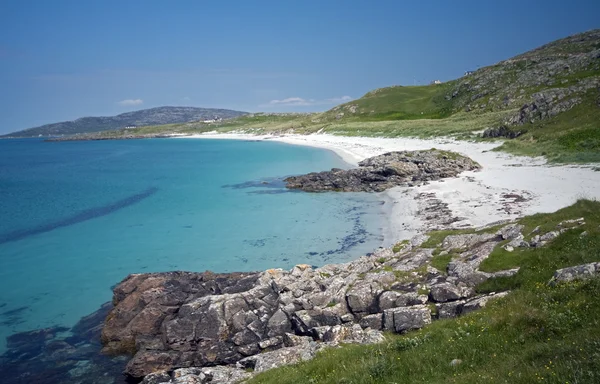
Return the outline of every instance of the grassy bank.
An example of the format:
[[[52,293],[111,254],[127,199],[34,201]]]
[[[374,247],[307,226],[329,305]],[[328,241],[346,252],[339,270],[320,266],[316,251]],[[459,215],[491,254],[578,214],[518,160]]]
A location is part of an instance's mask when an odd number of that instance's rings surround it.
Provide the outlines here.
[[[593,261],[600,261],[600,202],[581,200],[574,205],[552,214],[535,215],[522,220],[525,236],[538,225],[548,231],[565,219],[585,217],[586,225],[565,232],[544,248],[516,251],[512,259],[501,253],[492,254],[485,265],[490,271],[520,265],[520,271],[514,278],[489,281],[478,288],[483,291],[494,289],[512,288],[513,292],[505,298],[492,303],[482,310],[457,319],[438,321],[422,330],[404,335],[389,335],[386,343],[373,346],[345,346],[324,351],[311,361],[266,372],[256,377],[251,383],[514,383],[600,383],[600,279],[551,286],[547,284],[556,269]]]
[[[593,89],[586,94],[583,102],[570,110],[551,119],[538,121],[525,126],[528,132],[514,140],[508,140],[497,150],[525,156],[545,156],[550,162],[561,163],[579,163],[600,162],[600,93]]]

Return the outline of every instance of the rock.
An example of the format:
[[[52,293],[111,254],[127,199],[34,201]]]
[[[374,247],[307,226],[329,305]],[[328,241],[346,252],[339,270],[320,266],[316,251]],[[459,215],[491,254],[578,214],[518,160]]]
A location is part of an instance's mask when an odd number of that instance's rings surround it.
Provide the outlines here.
[[[161,371],[163,372],[158,372],[150,374],[144,377],[143,381],[141,382],[144,384],[156,384],[169,383],[171,380],[171,376],[165,371]]]
[[[462,364],[462,360],[458,359],[454,359],[450,362],[450,366],[454,367],[459,365]]]
[[[466,301],[464,300],[455,301],[444,303],[440,303],[436,304],[437,316],[438,320],[439,319],[453,318],[458,316],[462,313],[462,309]]]
[[[245,358],[239,361],[238,365],[244,368],[250,368],[254,370],[254,372],[259,373],[271,369],[312,359],[315,356],[317,348],[316,343],[313,343],[310,348],[298,347],[288,347],[277,350],[256,355]]]
[[[429,308],[425,305],[416,305],[418,306],[396,308],[385,310],[383,313],[383,322],[384,330],[390,331],[394,331],[398,333],[402,333],[410,330],[414,330],[422,328],[426,325],[431,323],[431,313]]]
[[[552,231],[542,235],[536,235],[531,239],[530,243],[529,243],[531,247],[535,247],[537,248],[541,247],[545,245],[550,241],[554,239],[560,235],[560,231]]]
[[[468,301],[463,305],[462,310],[462,314],[466,314],[485,307],[487,303],[491,300],[497,299],[505,296],[510,292],[502,292],[500,293],[496,293],[482,296],[474,298]]]
[[[382,319],[383,315],[382,313],[379,313],[375,314],[369,315],[362,317],[359,323],[362,328],[370,328],[376,330],[382,330],[383,328],[383,323]]]
[[[593,263],[583,264],[581,265],[560,269],[555,272],[553,277],[550,282],[551,285],[554,285],[558,283],[569,282],[571,281],[588,279],[600,275],[600,262],[595,262]]]
[[[351,311],[355,314],[361,314],[377,313],[377,297],[381,291],[381,289],[377,283],[359,282],[347,291],[346,300]]]
[[[510,224],[500,229],[497,234],[499,237],[500,235],[503,240],[512,240],[521,237],[522,239],[522,235],[521,231],[523,230],[524,226],[519,224]]]
[[[437,284],[431,287],[430,296],[431,300],[435,302],[445,302],[457,300],[470,297],[474,295],[474,290],[471,288],[463,287],[459,287],[455,285],[447,283],[440,283],[442,284]]]
[[[485,129],[481,136],[483,138],[498,138],[500,137],[512,139],[517,138],[528,131],[525,129],[518,129],[510,128],[504,125],[498,127]]]
[[[215,366],[217,367],[203,368],[202,372],[206,377],[208,383],[213,384],[229,384],[238,383],[248,379],[253,376],[253,374],[244,370],[235,367],[225,366]]]
[[[447,251],[456,249],[461,250],[471,248],[479,244],[487,242],[496,239],[499,235],[488,233],[483,233],[481,234],[471,234],[451,235],[446,237],[442,243],[442,248]]]
[[[520,268],[518,267],[513,269],[507,270],[498,271],[491,274],[493,278],[504,277],[510,277],[515,275],[519,272]]]
[[[358,168],[347,170],[334,169],[330,171],[290,177],[285,180],[287,188],[300,189],[311,192],[330,191],[356,192],[360,191],[373,192],[380,192],[395,186],[414,184],[455,176],[464,171],[480,169],[480,165],[466,157],[450,152],[432,149],[423,151],[413,151],[391,152],[361,161]]]

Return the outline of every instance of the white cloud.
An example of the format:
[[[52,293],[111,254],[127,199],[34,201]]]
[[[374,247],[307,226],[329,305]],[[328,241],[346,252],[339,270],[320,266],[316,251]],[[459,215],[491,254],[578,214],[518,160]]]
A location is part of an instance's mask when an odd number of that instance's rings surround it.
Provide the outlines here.
[[[118,104],[122,106],[135,106],[144,104],[142,99],[124,99],[126,100],[119,101]]]
[[[352,100],[352,97],[345,95],[345,96],[330,98],[332,99],[327,99],[328,102],[333,103],[344,103],[349,101]]]
[[[260,106],[263,107],[290,106],[313,106],[322,105],[337,104],[347,102],[353,99],[349,96],[343,96],[320,100],[310,99],[306,99],[299,97],[292,97],[279,100],[278,99],[272,100],[267,104]]]
[[[311,102],[315,101],[313,100],[308,100],[298,97],[291,97],[286,99],[278,100],[271,100],[268,105],[295,106],[305,106],[312,105]]]

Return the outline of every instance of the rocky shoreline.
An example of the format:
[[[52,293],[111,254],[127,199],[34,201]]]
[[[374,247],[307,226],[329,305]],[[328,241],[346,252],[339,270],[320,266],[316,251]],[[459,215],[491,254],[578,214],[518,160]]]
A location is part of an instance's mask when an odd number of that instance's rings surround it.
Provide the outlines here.
[[[431,149],[432,150],[390,152],[377,156],[372,157],[358,163],[359,167],[345,170],[335,168],[329,171],[285,178],[287,188],[298,189],[309,192],[337,191],[346,192],[380,192],[396,186],[415,186],[430,181],[451,177],[455,177],[463,171],[480,170],[481,166],[471,159],[453,152]]]
[[[490,278],[516,274],[518,269],[488,273],[479,270],[479,266],[499,244],[509,242],[515,246],[534,247],[545,245],[555,234],[539,234],[526,241],[519,224],[508,224],[498,229],[488,229],[475,233],[448,236],[439,244],[426,244],[427,236],[420,236],[391,248],[384,248],[350,263],[328,265],[318,268],[300,264],[289,271],[274,269],[259,273],[226,274],[175,272],[130,275],[114,289],[114,307],[108,315],[102,331],[103,352],[110,354],[134,353],[125,370],[129,377],[149,383],[167,382],[177,376],[195,375],[204,377],[201,382],[223,383],[245,378],[270,368],[312,358],[318,350],[344,343],[376,343],[384,340],[383,331],[402,333],[423,327],[436,319],[455,317],[485,306],[489,300],[504,296],[504,292],[482,295],[475,294],[474,286]],[[435,255],[452,254],[452,259],[443,271],[430,265]],[[216,377],[229,377],[224,382]],[[179,369],[194,367],[192,371]]]

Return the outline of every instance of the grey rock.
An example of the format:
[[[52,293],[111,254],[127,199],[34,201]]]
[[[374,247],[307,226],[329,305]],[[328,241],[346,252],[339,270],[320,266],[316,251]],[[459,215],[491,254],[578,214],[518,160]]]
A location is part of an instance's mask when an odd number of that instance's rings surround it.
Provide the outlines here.
[[[383,328],[383,315],[382,313],[379,313],[375,314],[369,315],[362,317],[359,323],[362,328],[370,328],[376,330],[382,330]]]
[[[469,313],[479,309],[484,308],[489,301],[504,297],[510,293],[508,292],[499,292],[501,293],[496,293],[477,297],[470,300],[465,303],[462,308],[462,314]]]
[[[581,265],[569,267],[557,270],[549,283],[553,285],[559,283],[568,282],[578,280],[583,280],[595,277],[600,275],[600,262],[596,262],[592,263],[584,264]]]
[[[347,291],[346,299],[348,306],[354,314],[362,313],[364,314],[375,313],[377,310],[377,297],[381,291],[381,287],[377,283],[359,282]]]
[[[445,250],[459,250],[471,248],[479,244],[487,242],[495,239],[499,236],[495,234],[482,233],[484,234],[471,234],[451,235],[446,237],[442,243],[442,248]]]
[[[500,229],[497,234],[504,240],[512,240],[521,237],[522,239],[522,235],[521,231],[523,230],[524,226],[519,224],[510,224]]]
[[[171,381],[171,377],[168,373],[167,371],[164,371],[160,372],[152,373],[144,377],[142,381],[143,384],[159,384],[168,383]]]
[[[398,333],[402,333],[410,330],[414,330],[422,328],[426,325],[431,323],[431,313],[429,308],[424,305],[419,305],[417,306],[407,307],[388,309],[383,312],[383,320],[384,330],[393,331]]]
[[[453,318],[458,316],[462,313],[462,309],[466,301],[464,300],[459,300],[451,302],[444,303],[440,303],[436,304],[437,316],[438,320],[439,319]]]
[[[466,157],[453,153],[433,149],[425,151],[413,151],[391,152],[361,161],[358,168],[348,170],[334,169],[330,171],[290,177],[285,179],[288,188],[305,190],[310,192],[327,191],[338,191],[349,192],[353,191],[380,192],[393,187],[403,185],[412,185],[438,179],[456,176],[463,171],[480,169],[480,165]]]
[[[312,359],[315,355],[317,350],[315,342],[309,348],[299,347],[290,347],[282,348],[277,350],[256,355],[245,358],[239,361],[238,365],[244,368],[251,368],[257,373],[263,372],[271,369]]]
[[[447,283],[440,283],[442,284],[437,284],[431,287],[430,296],[431,300],[435,302],[445,302],[457,300],[470,297],[474,295],[474,291],[472,288],[464,287],[459,287],[455,285]]]
[[[227,366],[217,366],[213,367],[202,368],[202,372],[207,378],[207,382],[214,384],[233,384],[241,382],[248,379],[253,376],[253,374],[244,370],[235,367]]]

